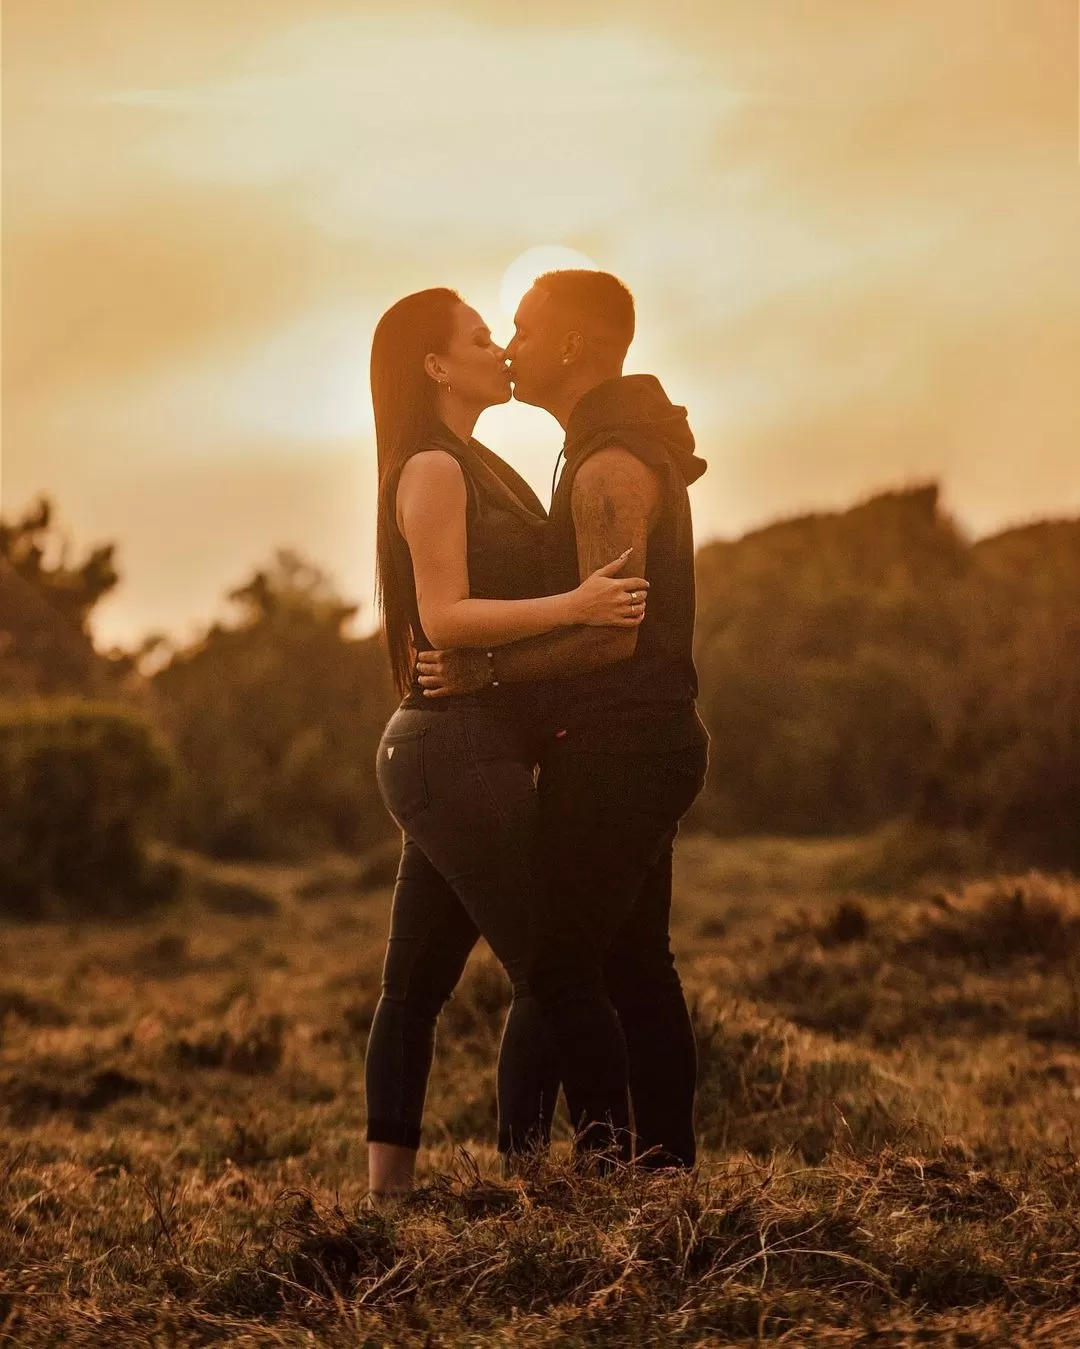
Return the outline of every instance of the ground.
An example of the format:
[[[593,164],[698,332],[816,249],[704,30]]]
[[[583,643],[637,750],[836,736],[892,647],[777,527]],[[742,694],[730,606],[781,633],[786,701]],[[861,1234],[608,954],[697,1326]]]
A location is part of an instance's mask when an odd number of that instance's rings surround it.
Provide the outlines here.
[[[506,988],[498,968],[479,951],[442,1022],[417,1195],[389,1213],[367,1209],[362,1059],[378,984],[389,902],[387,858],[331,859],[306,869],[214,867],[186,857],[192,888],[183,904],[134,924],[10,925],[0,930],[0,1270],[0,1343],[86,1345],[751,1345],[1080,1345],[1080,980],[1080,883],[1039,875],[874,889],[868,842],[686,839],[681,839],[673,935],[699,1035],[701,1169],[695,1177],[583,1179],[568,1167],[562,1142],[549,1163],[504,1182],[494,1159],[493,1065]]]

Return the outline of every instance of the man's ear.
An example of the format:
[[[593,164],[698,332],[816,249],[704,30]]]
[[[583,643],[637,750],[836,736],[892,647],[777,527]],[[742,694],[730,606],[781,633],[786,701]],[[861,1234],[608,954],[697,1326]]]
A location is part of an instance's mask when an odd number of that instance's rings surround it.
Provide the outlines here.
[[[424,369],[426,374],[437,383],[444,384],[447,378],[447,372],[439,357],[433,353],[428,353],[424,360]]]
[[[580,359],[584,349],[584,338],[580,332],[572,330],[565,335],[562,343],[560,355],[562,364],[567,365],[575,363]]]

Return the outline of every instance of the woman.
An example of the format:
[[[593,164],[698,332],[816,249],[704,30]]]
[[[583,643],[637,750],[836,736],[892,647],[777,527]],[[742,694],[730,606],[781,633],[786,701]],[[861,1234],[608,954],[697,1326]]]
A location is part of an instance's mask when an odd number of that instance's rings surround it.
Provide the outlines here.
[[[573,624],[636,626],[644,618],[646,580],[613,578],[629,554],[611,561],[570,593],[544,595],[541,550],[546,512],[519,474],[470,436],[481,410],[510,400],[511,386],[504,356],[480,316],[449,289],[431,289],[407,296],[384,314],[374,335],[370,370],[378,455],[377,577],[392,670],[404,700],[387,725],[378,750],[377,775],[384,801],[405,835],[394,897],[382,992],[371,1029],[366,1062],[370,1190],[379,1197],[411,1188],[437,1018],[482,933],[507,972],[514,992],[498,1055],[499,1149],[506,1156],[548,1138],[559,1077],[540,1013],[524,981],[537,814],[533,774],[538,726],[537,691],[519,685],[440,700],[425,699],[413,671],[416,650],[461,647],[490,648]]]

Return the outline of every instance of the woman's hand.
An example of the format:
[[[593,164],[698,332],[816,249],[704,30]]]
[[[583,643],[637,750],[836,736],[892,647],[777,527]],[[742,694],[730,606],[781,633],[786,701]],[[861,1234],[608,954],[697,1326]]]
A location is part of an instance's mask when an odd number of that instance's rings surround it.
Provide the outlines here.
[[[645,616],[645,605],[649,582],[643,578],[615,578],[615,574],[623,567],[633,549],[627,549],[620,557],[593,572],[571,595],[572,623],[595,626],[637,627]]]

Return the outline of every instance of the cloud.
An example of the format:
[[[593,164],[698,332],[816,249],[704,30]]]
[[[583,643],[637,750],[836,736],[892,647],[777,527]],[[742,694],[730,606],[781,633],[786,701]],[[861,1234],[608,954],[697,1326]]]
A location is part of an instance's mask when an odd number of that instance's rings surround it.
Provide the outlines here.
[[[410,19],[378,11],[305,21],[250,50],[241,74],[179,90],[127,89],[110,94],[107,101],[158,115],[148,152],[181,180],[229,182],[294,193],[321,230],[335,234],[375,233],[428,243],[433,234],[455,234],[471,248],[497,246],[509,236],[562,238],[646,209],[650,201],[705,164],[712,128],[739,100],[687,54],[615,24],[567,36],[544,25],[526,35],[481,28],[446,11],[434,10],[420,28]]]
[[[5,372],[16,395],[30,395],[44,383],[129,378],[163,361],[182,361],[204,345],[245,341],[302,308],[334,277],[348,286],[347,268],[332,264],[291,216],[269,208],[261,213],[249,196],[223,185],[211,190],[153,191],[115,211],[21,226],[17,204],[13,209],[6,246],[5,316],[12,345]]]
[[[302,490],[257,490],[260,475],[335,475],[343,463],[371,467],[365,361],[373,318],[400,293],[449,282],[494,316],[500,272],[524,248],[543,242],[571,244],[630,279],[640,306],[634,368],[654,368],[689,409],[713,468],[695,491],[699,535],[738,530],[779,511],[832,503],[910,475],[940,474],[959,513],[978,529],[1039,510],[1080,508],[1080,413],[1073,375],[1080,352],[1080,208],[1076,156],[1076,7],[1071,1],[915,0],[889,8],[842,0],[625,2],[550,0],[541,10],[486,0],[356,6],[355,0],[188,0],[184,6],[147,6],[143,0],[13,0],[5,6],[4,398],[6,492],[52,483],[89,530],[115,498],[142,512],[132,526],[132,612],[148,613],[154,583],[169,614],[183,611],[175,525],[203,499],[242,508],[244,480],[255,485],[238,538],[260,556],[294,529],[317,542],[326,515]],[[543,490],[554,430],[517,407],[484,423]],[[232,558],[227,509],[213,504],[201,546],[218,584],[214,550]],[[348,530],[357,538],[371,504],[360,495]]]

